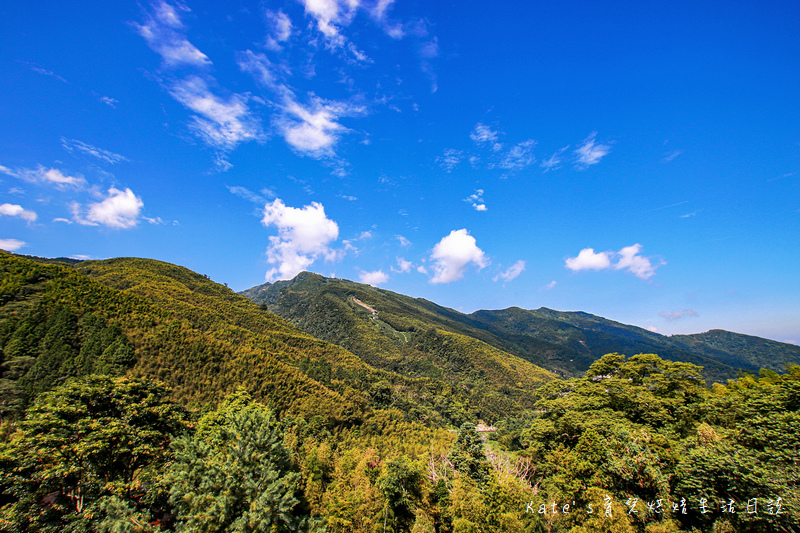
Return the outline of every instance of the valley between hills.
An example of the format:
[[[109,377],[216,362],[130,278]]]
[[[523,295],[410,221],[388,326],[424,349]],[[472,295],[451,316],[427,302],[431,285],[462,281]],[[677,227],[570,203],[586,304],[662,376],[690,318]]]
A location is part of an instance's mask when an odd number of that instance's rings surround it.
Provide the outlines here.
[[[35,258],[2,253],[0,291],[0,438],[0,531],[263,531],[400,532],[537,531],[580,532],[795,531],[799,501],[800,347],[722,330],[668,337],[585,313],[514,308],[466,314],[429,302],[346,280],[304,272],[293,279],[255,287],[239,294],[183,267],[148,259],[125,258],[91,261]]]

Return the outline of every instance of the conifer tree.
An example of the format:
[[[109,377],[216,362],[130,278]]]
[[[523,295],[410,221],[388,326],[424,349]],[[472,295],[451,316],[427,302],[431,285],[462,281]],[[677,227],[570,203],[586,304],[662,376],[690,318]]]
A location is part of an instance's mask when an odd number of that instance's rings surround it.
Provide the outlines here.
[[[255,402],[241,390],[226,398],[216,411],[205,415],[199,422],[194,436],[177,439],[174,444],[175,462],[167,476],[172,501],[178,514],[177,531],[197,533],[241,533],[307,531],[309,527],[308,512],[301,501],[301,476],[292,463],[290,455],[283,443],[283,434],[271,411],[262,405]]]

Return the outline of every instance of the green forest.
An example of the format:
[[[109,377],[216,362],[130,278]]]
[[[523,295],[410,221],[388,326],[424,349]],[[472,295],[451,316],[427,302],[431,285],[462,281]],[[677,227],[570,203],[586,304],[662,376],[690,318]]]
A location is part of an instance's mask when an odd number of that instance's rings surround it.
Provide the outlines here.
[[[96,261],[45,260],[0,253],[0,532],[407,532],[424,533],[517,532],[761,533],[798,531],[800,504],[800,368],[797,347],[724,332],[665,341],[598,317],[510,310],[469,315],[366,286],[307,274],[241,295],[188,269],[152,260],[125,258]],[[711,374],[697,362],[713,365]]]

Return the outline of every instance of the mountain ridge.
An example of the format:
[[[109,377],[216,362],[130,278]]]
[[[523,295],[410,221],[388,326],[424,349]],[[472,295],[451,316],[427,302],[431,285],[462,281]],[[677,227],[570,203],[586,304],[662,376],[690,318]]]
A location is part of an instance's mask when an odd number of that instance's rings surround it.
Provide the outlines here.
[[[396,322],[408,319],[458,334],[467,335],[565,377],[578,377],[596,360],[607,353],[618,352],[631,356],[637,353],[656,353],[665,358],[704,366],[704,375],[707,381],[723,382],[733,378],[741,371],[757,372],[762,367],[779,372],[784,371],[786,363],[800,363],[800,346],[716,329],[701,334],[666,336],[637,326],[621,323],[582,311],[558,311],[544,307],[529,310],[514,306],[501,310],[478,310],[468,314],[445,307],[423,298],[414,298],[376,287],[338,278],[327,278],[318,274],[302,272],[292,279],[266,283],[239,293],[313,334],[337,343],[334,337],[325,337],[325,332],[302,316],[309,302],[322,297],[330,298],[334,291],[346,295],[363,294],[364,303],[378,310],[377,318],[388,317]],[[330,324],[337,319],[330,314],[326,319]],[[724,334],[711,334],[713,331],[723,331]]]

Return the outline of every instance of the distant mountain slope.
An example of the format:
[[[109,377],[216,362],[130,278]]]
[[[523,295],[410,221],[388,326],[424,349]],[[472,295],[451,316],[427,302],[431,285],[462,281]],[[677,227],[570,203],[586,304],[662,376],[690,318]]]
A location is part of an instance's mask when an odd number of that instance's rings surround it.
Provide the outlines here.
[[[524,406],[532,405],[530,392],[546,381],[553,379],[555,375],[528,361],[514,356],[502,350],[501,343],[489,333],[450,318],[452,311],[423,300],[419,300],[345,280],[326,278],[305,271],[292,280],[256,287],[242,293],[268,310],[286,318],[311,335],[339,345],[357,355],[370,365],[411,377],[423,377],[458,383],[477,404],[492,403],[499,407],[504,404]],[[375,315],[368,307],[378,310]]]
[[[640,353],[655,353],[665,358],[702,365],[707,380],[722,382],[735,377],[740,369],[755,371],[762,367],[781,370],[787,361],[800,363],[800,348],[768,340],[769,350],[762,341],[758,357],[754,348],[746,348],[743,342],[712,342],[701,336],[666,336],[582,312],[561,312],[545,308],[527,310],[516,307],[490,311],[484,310],[466,314],[429,302],[346,280],[328,278],[305,272],[290,280],[266,284],[246,290],[242,294],[315,336],[343,346],[372,364],[384,368],[402,369],[408,376],[420,371],[409,363],[415,359],[404,352],[398,334],[404,332],[412,337],[430,328],[473,338],[565,377],[581,375],[597,359],[607,353],[618,352],[629,356]],[[378,311],[377,317],[371,319],[369,310],[347,301],[352,296]],[[728,339],[739,339],[738,334],[726,332]]]
[[[0,414],[17,410],[35,395],[73,376],[102,371],[164,380],[173,388],[175,397],[196,405],[212,404],[241,385],[280,413],[321,418],[344,425],[357,423],[374,410],[395,408],[413,419],[443,426],[481,418],[491,421],[520,414],[533,403],[533,390],[555,376],[472,338],[432,329],[412,342],[400,321],[396,329],[381,320],[353,323],[364,328],[376,354],[396,347],[394,365],[371,366],[381,358],[358,357],[343,347],[315,337],[221,285],[183,267],[149,259],[123,258],[73,263],[42,261],[1,253],[0,266]],[[418,357],[415,346],[422,342],[435,359],[435,364]],[[371,317],[370,311],[345,299],[344,315],[356,308]],[[325,316],[309,312],[310,319],[322,320]],[[389,333],[370,336],[378,327]]]
[[[783,372],[787,363],[800,363],[800,346],[775,341],[758,337],[735,333],[723,330],[716,329],[703,333],[688,335],[674,335],[670,338],[687,346],[700,353],[722,360],[722,354],[729,354],[738,361],[745,360],[755,369],[766,368],[779,372]]]

